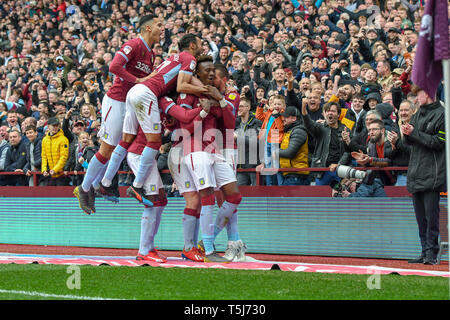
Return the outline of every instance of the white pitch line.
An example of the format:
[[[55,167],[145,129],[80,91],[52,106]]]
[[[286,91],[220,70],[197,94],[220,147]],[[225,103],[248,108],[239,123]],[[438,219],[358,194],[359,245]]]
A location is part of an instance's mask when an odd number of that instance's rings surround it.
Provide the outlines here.
[[[7,290],[1,289],[0,288],[0,293],[13,294],[25,295],[30,296],[36,296],[50,298],[58,298],[74,300],[124,300],[122,299],[115,299],[99,297],[80,296],[72,295],[65,295],[49,294],[40,292],[32,291]]]

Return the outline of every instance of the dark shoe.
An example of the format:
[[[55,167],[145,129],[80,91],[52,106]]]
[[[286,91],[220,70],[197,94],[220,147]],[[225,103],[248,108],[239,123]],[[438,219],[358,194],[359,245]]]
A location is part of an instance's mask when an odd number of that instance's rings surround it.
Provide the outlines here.
[[[424,257],[422,256],[419,257],[414,259],[408,260],[408,263],[411,264],[423,264],[424,262]]]
[[[428,250],[426,254],[424,260],[424,264],[427,265],[436,265],[437,263],[437,259],[436,254],[434,254],[432,250]]]
[[[114,203],[118,203],[119,201],[120,193],[117,187],[113,184],[111,186],[107,187],[100,183],[99,194],[106,200],[110,201]]]
[[[88,192],[88,200],[89,208],[90,208],[92,213],[94,213],[96,212],[95,203],[95,191],[93,187],[91,185],[91,189]]]
[[[437,265],[438,263],[437,264],[437,259],[433,257],[426,257],[424,260],[424,264],[427,265]]]
[[[78,186],[74,189],[73,193],[77,198],[79,203],[79,207],[87,214],[90,215],[92,212],[89,206],[89,193],[84,191],[81,186]]]
[[[127,195],[134,198],[145,205],[152,207],[153,205],[153,203],[149,200],[147,199],[145,195],[145,191],[143,187],[139,188],[132,186],[131,186],[126,190]]]

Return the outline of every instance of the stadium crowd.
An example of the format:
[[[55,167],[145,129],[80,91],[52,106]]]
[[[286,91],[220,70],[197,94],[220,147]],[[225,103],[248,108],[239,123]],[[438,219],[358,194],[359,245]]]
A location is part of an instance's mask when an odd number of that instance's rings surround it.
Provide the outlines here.
[[[239,150],[238,169],[330,167],[330,171],[285,171],[263,176],[265,185],[331,185],[339,179],[335,170],[338,165],[363,166],[408,166],[411,148],[406,141],[401,126],[409,122],[418,105],[417,90],[410,79],[419,33],[423,8],[420,0],[321,0],[287,1],[269,0],[217,1],[195,0],[186,1],[124,0],[41,0],[21,1],[11,0],[0,3],[0,113],[0,171],[24,173],[20,175],[0,175],[0,185],[34,185],[30,172],[41,171],[39,185],[80,185],[83,175],[67,175],[70,171],[85,172],[91,158],[99,148],[98,132],[101,124],[101,101],[115,79],[108,66],[125,41],[139,36],[139,17],[151,13],[164,19],[165,29],[160,42],[152,48],[156,53],[155,67],[168,57],[179,52],[177,41],[186,33],[197,33],[203,41],[203,54],[212,56],[215,62],[226,66],[231,76],[230,82],[242,95],[234,134]],[[406,185],[406,172],[378,171],[375,183],[360,186],[358,195],[352,181],[344,179],[338,189],[342,196],[384,196],[383,185]],[[157,157],[159,170],[167,169],[167,155],[171,145],[170,131],[166,129],[164,142]],[[255,185],[256,172],[245,171],[237,173],[239,185]],[[162,177],[170,195],[177,193],[169,175]],[[130,185],[131,174],[119,176],[119,185]],[[443,101],[442,83],[437,96]],[[125,160],[121,171],[130,171]],[[254,145],[260,146],[255,154],[250,151]],[[278,136],[269,133],[278,129]]]

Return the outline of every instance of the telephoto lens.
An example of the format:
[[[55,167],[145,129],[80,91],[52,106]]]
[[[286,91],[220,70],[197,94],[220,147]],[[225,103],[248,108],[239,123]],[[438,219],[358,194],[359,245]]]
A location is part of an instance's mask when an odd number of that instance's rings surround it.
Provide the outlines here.
[[[351,167],[343,165],[339,165],[336,170],[337,174],[340,178],[359,179],[363,179],[365,178],[367,174],[365,171],[357,170]]]

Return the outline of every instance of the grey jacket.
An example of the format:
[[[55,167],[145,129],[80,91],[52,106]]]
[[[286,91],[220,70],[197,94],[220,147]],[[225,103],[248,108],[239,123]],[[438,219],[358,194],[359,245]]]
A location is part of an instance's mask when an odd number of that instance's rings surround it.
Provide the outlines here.
[[[418,111],[414,114],[410,122],[414,129],[410,135],[406,137],[408,143],[411,144],[411,155],[408,167],[407,180],[407,188],[410,193],[429,191],[445,191],[446,187],[446,181],[445,136],[445,119],[444,108],[439,101],[430,104],[421,106]]]

